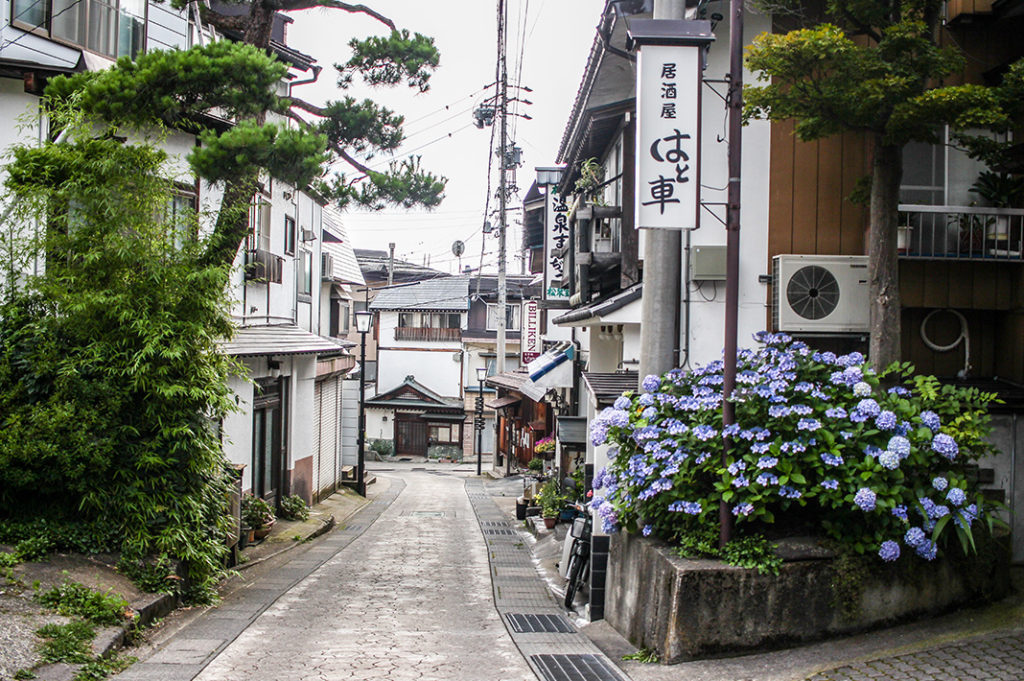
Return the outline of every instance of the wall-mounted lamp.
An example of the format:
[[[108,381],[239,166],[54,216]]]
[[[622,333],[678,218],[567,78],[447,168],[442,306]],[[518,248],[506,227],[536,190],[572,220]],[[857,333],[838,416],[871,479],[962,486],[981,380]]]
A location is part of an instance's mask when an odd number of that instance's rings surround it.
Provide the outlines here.
[[[286,201],[290,201],[291,200],[293,196],[292,192],[288,191],[284,191],[283,193],[283,197]]]
[[[267,362],[268,371],[268,375],[273,378],[279,378],[281,375],[281,362],[272,359]]]

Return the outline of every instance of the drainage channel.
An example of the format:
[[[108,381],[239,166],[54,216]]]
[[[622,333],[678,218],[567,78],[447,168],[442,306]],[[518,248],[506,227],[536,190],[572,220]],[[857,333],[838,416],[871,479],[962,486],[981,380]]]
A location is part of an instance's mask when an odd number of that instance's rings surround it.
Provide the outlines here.
[[[466,491],[478,520],[487,546],[495,605],[512,639],[537,676],[544,681],[629,681],[626,676],[584,635],[573,626],[534,567],[530,550],[524,539],[510,524],[507,516],[486,492],[481,481],[471,479],[466,481]]]

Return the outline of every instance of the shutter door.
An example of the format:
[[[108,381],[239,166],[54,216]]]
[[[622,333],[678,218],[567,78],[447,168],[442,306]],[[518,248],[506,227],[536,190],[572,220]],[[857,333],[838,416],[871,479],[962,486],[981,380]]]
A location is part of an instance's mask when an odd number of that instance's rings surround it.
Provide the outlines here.
[[[313,438],[312,449],[313,454],[312,489],[313,502],[315,503],[319,500],[318,493],[321,486],[319,476],[321,454],[320,447],[322,427],[322,404],[323,382],[316,382],[314,390],[314,400],[313,404],[314,416]]]
[[[339,425],[338,418],[340,382],[338,378],[332,378],[321,382],[320,423],[318,469],[317,475],[318,481],[318,490],[320,498],[325,498],[334,492],[336,488],[338,466],[337,462]]]
[[[343,398],[342,403],[342,437],[341,442],[342,464],[346,466],[358,466],[358,443],[359,407],[359,380],[342,381]],[[372,455],[368,455],[368,459],[373,460]]]

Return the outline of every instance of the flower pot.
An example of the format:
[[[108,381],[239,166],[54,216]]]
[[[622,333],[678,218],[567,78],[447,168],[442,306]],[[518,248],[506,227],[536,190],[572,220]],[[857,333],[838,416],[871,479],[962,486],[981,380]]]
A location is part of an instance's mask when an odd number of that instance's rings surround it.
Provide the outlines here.
[[[544,517],[543,519],[546,528],[550,530],[550,529],[554,529],[557,521],[557,517]]]
[[[269,521],[260,528],[254,530],[254,536],[255,540],[261,540],[267,537],[271,532],[276,521],[276,519]]]

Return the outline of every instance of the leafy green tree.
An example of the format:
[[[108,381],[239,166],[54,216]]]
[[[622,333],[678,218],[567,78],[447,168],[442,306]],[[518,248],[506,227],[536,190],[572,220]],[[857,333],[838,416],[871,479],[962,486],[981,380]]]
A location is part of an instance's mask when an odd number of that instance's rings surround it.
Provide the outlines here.
[[[205,245],[198,237],[196,215],[167,217],[174,185],[165,172],[166,154],[148,145],[126,144],[114,137],[93,137],[94,128],[74,125],[64,142],[14,148],[5,187],[16,211],[5,223],[0,258],[10,267],[0,279],[0,517],[8,525],[45,519],[51,528],[66,523],[116,527],[120,549],[130,558],[166,554],[182,561],[187,583],[203,592],[220,572],[226,530],[227,473],[217,423],[234,405],[227,383],[233,362],[217,350],[217,342],[231,333],[228,298],[224,285],[228,264],[201,265]]]
[[[431,38],[397,29],[392,21],[369,7],[327,0],[256,0],[204,8],[204,19],[232,38],[184,51],[144,53],[134,61],[123,57],[111,70],[53,78],[45,92],[51,104],[60,107],[72,102],[97,122],[140,130],[171,128],[197,133],[202,144],[189,155],[190,164],[198,176],[223,185],[224,197],[204,259],[208,263],[231,263],[248,230],[248,207],[262,177],[268,176],[302,188],[312,184],[319,194],[341,206],[356,205],[379,209],[389,205],[434,207],[442,201],[445,180],[421,169],[418,156],[392,162],[386,171],[373,170],[357,157],[392,151],[401,145],[403,117],[367,99],[359,100],[349,95],[321,106],[277,91],[288,67],[273,56],[270,41],[274,14],[320,7],[371,16],[392,31],[386,36],[350,40],[351,56],[347,62],[335,65],[338,89],[347,90],[358,76],[372,86],[405,84],[423,92],[440,58]],[[324,175],[328,159],[346,163],[351,170]],[[273,114],[295,121],[298,127],[271,122]]]
[[[898,283],[897,222],[903,146],[912,141],[941,143],[937,130],[947,123],[968,150],[992,160],[1001,150],[986,138],[968,133],[972,129],[1009,130],[1024,110],[1024,62],[1013,65],[999,88],[976,85],[942,86],[943,79],[964,69],[964,57],[957,46],[941,44],[940,35],[943,0],[827,0],[824,5],[825,23],[780,34],[759,35],[748,51],[747,63],[764,84],[745,89],[745,115],[776,120],[795,119],[795,133],[800,140],[814,140],[850,130],[864,133],[870,140],[874,149],[870,182],[870,227],[868,248],[871,308],[870,358],[875,367],[884,367],[899,359],[901,307]],[[799,0],[768,1],[775,13],[798,13],[807,5]]]

